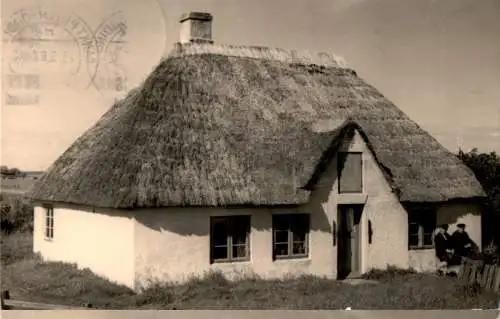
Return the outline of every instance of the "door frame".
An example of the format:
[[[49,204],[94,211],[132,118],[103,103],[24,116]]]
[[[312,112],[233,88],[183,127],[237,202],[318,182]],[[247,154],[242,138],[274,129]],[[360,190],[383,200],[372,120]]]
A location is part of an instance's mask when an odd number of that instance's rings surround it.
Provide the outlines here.
[[[362,245],[364,237],[362,230],[362,219],[364,204],[339,204],[337,208],[338,233],[337,236],[338,240],[337,251],[337,279],[341,280],[343,279],[357,277],[361,274],[362,262]]]

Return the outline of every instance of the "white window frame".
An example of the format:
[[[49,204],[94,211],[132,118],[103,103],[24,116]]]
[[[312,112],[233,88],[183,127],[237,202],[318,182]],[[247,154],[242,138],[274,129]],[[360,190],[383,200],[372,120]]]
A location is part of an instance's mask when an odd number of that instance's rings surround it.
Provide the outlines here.
[[[310,244],[309,244],[311,229],[311,215],[307,213],[292,213],[288,214],[272,214],[272,220],[273,252],[273,260],[300,259],[309,258]],[[293,235],[292,223],[297,222],[297,218],[306,218],[307,224],[305,234],[305,239],[300,241],[295,242],[293,239]],[[276,231],[287,231],[288,235],[287,242],[276,242]],[[304,243],[305,252],[301,253],[293,253],[293,245],[296,243]],[[275,249],[277,244],[287,244],[287,248],[288,254],[278,254]],[[280,218],[285,219],[288,226],[284,229],[278,229],[275,223]]]
[[[437,213],[435,209],[424,208],[423,211],[411,210],[408,213],[408,246],[410,250],[431,249],[435,246],[431,243],[424,243],[424,237],[430,235],[432,238],[432,234],[437,226]],[[409,237],[410,237],[410,228],[412,224],[418,226],[417,239],[418,237],[418,245],[411,245]],[[424,224],[429,222],[432,224],[432,228],[425,230]],[[432,214],[430,215],[425,216],[427,214]]]
[[[44,210],[44,238],[49,241],[52,241],[54,238],[54,211],[53,207],[45,207]]]

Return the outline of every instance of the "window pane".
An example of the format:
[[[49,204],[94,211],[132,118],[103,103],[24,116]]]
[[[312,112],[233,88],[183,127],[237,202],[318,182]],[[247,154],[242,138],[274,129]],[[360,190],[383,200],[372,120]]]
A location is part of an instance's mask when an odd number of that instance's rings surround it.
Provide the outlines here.
[[[293,254],[306,254],[306,247],[305,242],[300,242],[298,243],[294,243],[293,246]]]
[[[232,244],[235,245],[239,245],[246,244],[247,240],[247,236],[246,233],[242,233],[244,234],[238,234],[233,236]]]
[[[432,233],[432,232],[436,227],[436,215],[430,212],[425,212],[425,215],[422,216],[422,225],[425,233]]]
[[[409,245],[412,246],[418,246],[419,244],[419,236],[417,235],[409,235]]]
[[[289,230],[290,221],[289,219],[289,215],[273,215],[273,229],[280,230]]]
[[[292,214],[294,215],[290,215],[291,223],[291,230],[295,232],[296,231],[303,232],[308,230],[309,226],[309,215],[305,214]]]
[[[432,239],[432,233],[424,233],[423,240],[423,244],[425,245],[429,245],[429,246],[433,244]]]
[[[339,193],[362,193],[362,158],[361,153],[339,153],[338,161],[339,168],[338,172],[339,178]]]
[[[274,255],[277,256],[285,256],[289,255],[288,244],[275,244],[274,247]]]
[[[418,235],[419,231],[419,225],[416,223],[410,223],[409,226],[409,234],[416,235]]]
[[[214,220],[216,219],[212,220],[212,245],[216,246],[227,245],[228,245],[227,239],[228,237],[228,225],[226,220],[220,219]]]
[[[293,241],[296,242],[302,242],[306,241],[306,238],[307,234],[304,230],[303,232],[294,232],[293,235]]]
[[[305,214],[300,214],[298,215],[293,215],[293,217],[291,225],[291,229],[293,234],[292,237],[294,242],[297,241],[305,241],[306,239],[307,234],[309,231],[309,215]]]
[[[247,249],[246,245],[233,245],[232,250],[233,248],[232,255],[233,253],[232,257],[235,258],[244,258],[247,256],[246,247]]]
[[[276,243],[288,243],[288,236],[289,232],[286,230],[276,230],[274,239]]]
[[[250,228],[250,218],[247,216],[239,216],[231,218],[231,229],[232,243],[235,244],[245,244],[247,241],[248,236]]]
[[[418,214],[412,211],[408,211],[408,222],[411,223],[417,223],[419,222],[418,215]]]
[[[221,246],[219,247],[212,247],[212,259],[228,259],[228,254],[227,256],[228,249],[227,251],[227,246]]]

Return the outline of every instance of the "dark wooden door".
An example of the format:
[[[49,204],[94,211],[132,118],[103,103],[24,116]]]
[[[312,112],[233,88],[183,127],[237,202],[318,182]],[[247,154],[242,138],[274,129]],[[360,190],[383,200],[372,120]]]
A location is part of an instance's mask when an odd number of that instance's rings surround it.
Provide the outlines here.
[[[360,223],[363,206],[361,205],[339,205],[338,210],[338,224],[339,228],[338,233],[338,248],[337,263],[338,279],[344,279],[348,277],[356,276],[360,274],[361,252],[361,234]]]

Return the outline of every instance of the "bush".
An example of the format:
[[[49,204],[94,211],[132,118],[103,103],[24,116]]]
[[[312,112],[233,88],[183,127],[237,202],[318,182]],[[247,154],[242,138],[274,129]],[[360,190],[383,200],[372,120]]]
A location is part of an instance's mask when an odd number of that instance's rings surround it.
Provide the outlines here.
[[[500,265],[500,252],[494,242],[492,241],[489,245],[485,247],[483,252],[479,252],[477,251],[472,254],[468,259],[484,261],[485,264],[496,264]]]
[[[3,232],[8,234],[14,232],[18,231],[23,232],[33,232],[33,227],[34,211],[32,206],[27,203],[21,198],[17,198],[7,198],[1,205],[0,226]]]

